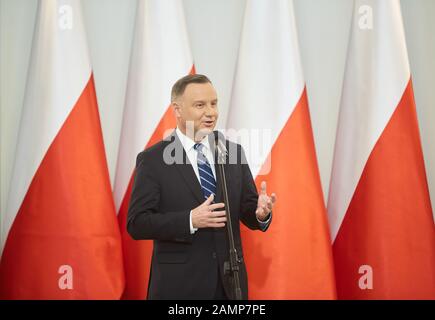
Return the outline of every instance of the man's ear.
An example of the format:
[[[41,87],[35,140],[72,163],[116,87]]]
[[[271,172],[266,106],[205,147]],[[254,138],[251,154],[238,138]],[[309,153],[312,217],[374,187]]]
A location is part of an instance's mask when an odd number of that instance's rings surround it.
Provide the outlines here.
[[[182,117],[181,116],[181,110],[180,112],[181,106],[176,102],[172,102],[172,107],[173,107],[176,118]]]

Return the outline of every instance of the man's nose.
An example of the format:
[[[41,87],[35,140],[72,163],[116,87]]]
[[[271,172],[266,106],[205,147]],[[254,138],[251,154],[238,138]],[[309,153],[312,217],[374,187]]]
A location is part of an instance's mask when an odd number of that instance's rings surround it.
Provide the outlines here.
[[[216,116],[218,113],[217,107],[210,104],[208,104],[206,109],[205,111],[205,115],[208,116]]]

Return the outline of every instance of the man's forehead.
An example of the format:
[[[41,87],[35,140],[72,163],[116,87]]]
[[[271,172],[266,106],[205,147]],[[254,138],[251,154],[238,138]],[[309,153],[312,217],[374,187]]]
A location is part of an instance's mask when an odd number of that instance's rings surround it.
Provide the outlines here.
[[[184,95],[195,96],[201,95],[199,96],[208,95],[206,96],[212,95],[216,96],[216,92],[212,84],[210,83],[190,83],[190,84],[186,86],[185,90]]]

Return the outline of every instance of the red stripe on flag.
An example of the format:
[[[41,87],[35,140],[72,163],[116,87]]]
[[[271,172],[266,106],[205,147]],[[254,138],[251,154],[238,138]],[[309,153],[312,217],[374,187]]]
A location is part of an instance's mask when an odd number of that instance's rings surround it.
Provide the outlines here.
[[[0,266],[0,298],[5,299],[116,299],[121,296],[124,285],[124,278],[120,238],[109,178],[93,80],[92,75],[82,94],[53,141],[34,176],[8,235]],[[63,264],[72,267],[73,290],[59,288],[59,280],[63,274],[59,274],[59,269]]]
[[[258,191],[263,180],[267,182],[267,191],[277,193],[277,203],[273,211],[273,222],[266,233],[253,232],[243,227],[243,245],[248,271],[250,299],[332,299],[336,297],[331,245],[325,207],[318,169],[306,92],[305,88],[302,96],[275,143],[269,156],[271,170],[269,174],[256,177],[256,182]]]
[[[410,81],[399,104],[375,146],[366,164],[334,244],[334,254],[338,295],[340,299],[435,299],[435,232],[421,146],[411,80]],[[361,289],[359,280],[362,279],[362,288],[369,283],[363,280],[367,273],[359,273],[360,266],[370,266],[373,271],[373,289]]]

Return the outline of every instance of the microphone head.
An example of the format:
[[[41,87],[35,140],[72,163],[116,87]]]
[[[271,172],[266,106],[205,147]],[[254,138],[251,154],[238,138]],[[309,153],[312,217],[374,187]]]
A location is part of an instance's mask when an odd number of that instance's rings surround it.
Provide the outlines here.
[[[225,163],[225,159],[227,155],[227,149],[225,143],[226,139],[222,132],[215,130],[217,131],[213,131],[213,135],[209,135],[209,139],[212,138],[210,142],[210,147],[211,145],[212,150],[216,150],[218,154],[218,163]]]

